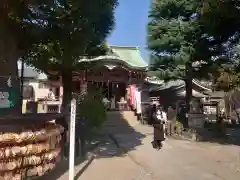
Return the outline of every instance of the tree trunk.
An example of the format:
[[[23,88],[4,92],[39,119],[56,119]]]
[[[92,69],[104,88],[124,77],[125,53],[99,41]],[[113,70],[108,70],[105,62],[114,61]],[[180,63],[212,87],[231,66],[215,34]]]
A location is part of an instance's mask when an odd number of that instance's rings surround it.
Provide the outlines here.
[[[189,115],[190,111],[190,105],[192,97],[192,68],[191,64],[187,64],[186,66],[185,83],[186,95],[185,99],[186,103],[186,113],[188,113]],[[184,124],[184,128],[188,128],[188,118],[190,117],[186,117],[186,122]]]
[[[63,140],[63,153],[66,158],[67,158],[69,153],[68,151],[69,147],[67,146],[67,142],[69,142],[69,140],[67,137],[67,132],[69,128],[70,106],[69,108],[69,104],[70,104],[72,97],[72,72],[71,68],[65,68],[67,69],[63,69],[61,73],[62,77],[63,91],[63,99],[61,107],[61,112],[65,114],[64,115],[62,118],[57,119],[57,123],[63,126],[64,128],[63,138],[64,137],[65,137]]]
[[[62,75],[63,91],[63,96],[62,107],[62,111],[66,112],[68,108],[69,103],[70,104],[72,97],[72,70],[70,69],[63,69],[62,71]]]
[[[190,111],[190,105],[192,97],[192,78],[193,80],[192,75],[192,68],[191,64],[187,64],[186,67],[186,74],[185,81],[186,95],[186,99],[187,113],[191,112]]]
[[[20,97],[20,80],[18,74],[18,70],[17,61],[19,57],[19,53],[18,44],[17,40],[13,37],[16,37],[10,33],[3,28],[0,27],[0,60],[1,64],[0,71],[0,87],[1,91],[8,91],[9,89],[7,81],[8,81],[9,77],[11,77],[11,82],[14,101],[15,101],[14,106],[9,109],[9,113],[14,114],[20,114],[21,112],[21,103],[20,98],[18,99],[15,98]]]
[[[87,88],[88,88],[87,84],[88,86],[87,81],[82,81],[80,87],[80,93],[81,97],[83,97],[84,98],[87,94]]]
[[[224,107],[226,118],[229,118],[230,116],[231,102],[231,96],[233,92],[225,92],[224,95]]]

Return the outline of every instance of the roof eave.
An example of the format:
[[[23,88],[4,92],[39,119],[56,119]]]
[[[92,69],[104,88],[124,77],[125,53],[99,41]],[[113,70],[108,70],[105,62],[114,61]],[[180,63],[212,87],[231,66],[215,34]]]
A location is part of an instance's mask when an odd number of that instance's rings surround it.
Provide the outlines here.
[[[139,70],[146,71],[148,66],[149,65],[143,66],[137,66],[133,64],[127,62],[119,57],[115,56],[99,56],[99,57],[88,59],[83,59],[79,60],[79,63],[84,62],[95,62],[100,61],[106,63],[113,64],[122,65],[128,67],[130,69],[135,70]]]

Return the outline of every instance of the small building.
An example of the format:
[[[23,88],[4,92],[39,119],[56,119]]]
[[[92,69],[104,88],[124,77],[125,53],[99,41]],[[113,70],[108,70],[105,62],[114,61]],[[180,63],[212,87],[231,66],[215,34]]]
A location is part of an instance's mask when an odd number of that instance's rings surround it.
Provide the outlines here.
[[[167,81],[165,82],[155,78],[148,78],[146,80],[149,85],[150,96],[153,97],[158,97],[161,105],[162,105],[166,108],[169,106],[175,106],[176,108],[181,105],[185,99],[186,93],[185,82],[182,80],[173,80]],[[203,93],[206,92],[211,91],[211,89],[205,86],[198,81],[194,79],[193,78],[192,85],[192,97],[195,99],[203,99],[207,96]]]
[[[28,108],[27,106],[31,104],[31,106],[36,106],[37,110],[35,111],[41,112],[45,112],[49,110],[48,106],[54,106],[55,111],[57,111],[61,110],[59,109],[61,102],[61,95],[60,97],[61,92],[60,91],[62,90],[61,86],[54,86],[51,81],[48,80],[48,76],[44,73],[42,73],[34,68],[32,67],[26,67],[24,68],[23,81],[24,82],[23,89],[23,107],[22,111],[25,113],[26,112]],[[19,69],[19,75],[21,78],[21,69]]]

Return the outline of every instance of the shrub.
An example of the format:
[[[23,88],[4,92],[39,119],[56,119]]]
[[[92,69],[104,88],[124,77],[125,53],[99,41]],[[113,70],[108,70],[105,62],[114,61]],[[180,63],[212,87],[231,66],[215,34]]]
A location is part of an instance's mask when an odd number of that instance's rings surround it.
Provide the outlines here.
[[[83,101],[78,105],[79,113],[82,116],[88,119],[90,123],[93,127],[98,127],[102,125],[103,123],[107,118],[107,114],[106,109],[102,101],[101,91],[90,91],[85,97]]]
[[[181,133],[183,129],[183,124],[178,120],[177,119],[175,125],[177,134],[181,134]]]

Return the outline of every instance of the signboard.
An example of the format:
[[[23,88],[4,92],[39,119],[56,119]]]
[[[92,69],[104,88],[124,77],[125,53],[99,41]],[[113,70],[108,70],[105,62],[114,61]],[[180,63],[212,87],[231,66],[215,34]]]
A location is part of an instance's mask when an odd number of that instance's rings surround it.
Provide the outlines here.
[[[9,97],[9,93],[7,92],[0,92],[0,108],[10,108],[10,104],[8,99]]]
[[[189,113],[188,116],[188,124],[190,128],[204,128],[204,124],[206,117],[206,115],[204,114],[199,114],[201,113],[197,114]]]
[[[70,151],[69,162],[69,180],[74,180],[74,171],[75,161],[74,163],[75,159],[75,129],[76,113],[76,99],[73,99],[71,102],[71,106],[70,123],[70,148],[69,153]]]

